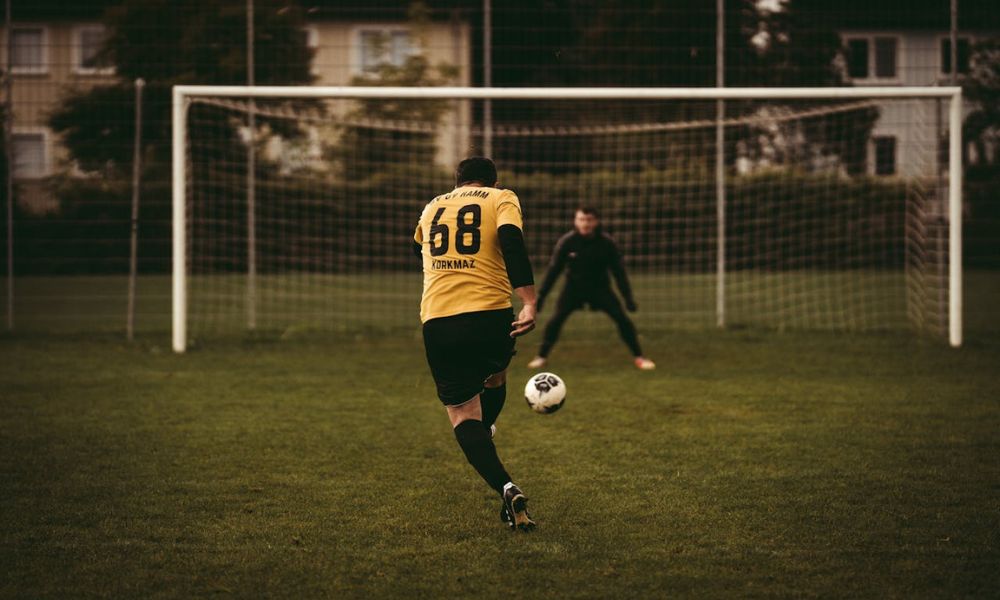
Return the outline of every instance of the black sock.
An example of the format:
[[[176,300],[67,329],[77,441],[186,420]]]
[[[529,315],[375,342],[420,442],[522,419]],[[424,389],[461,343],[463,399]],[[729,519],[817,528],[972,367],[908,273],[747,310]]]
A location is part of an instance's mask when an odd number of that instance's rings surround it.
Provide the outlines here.
[[[495,423],[504,406],[506,393],[506,383],[494,388],[486,387],[480,395],[483,418],[482,423],[487,430]]]
[[[511,480],[499,459],[488,431],[480,420],[465,420],[454,428],[456,439],[464,452],[468,461],[488,484],[500,494],[504,493],[502,488]]]

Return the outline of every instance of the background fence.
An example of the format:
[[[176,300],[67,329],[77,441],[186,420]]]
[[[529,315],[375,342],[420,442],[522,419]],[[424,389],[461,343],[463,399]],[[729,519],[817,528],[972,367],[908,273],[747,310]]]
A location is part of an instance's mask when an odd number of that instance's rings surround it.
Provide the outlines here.
[[[4,25],[4,115],[9,127],[0,168],[11,171],[14,197],[3,194],[12,227],[3,229],[3,265],[12,264],[13,294],[0,300],[15,332],[60,331],[125,332],[134,191],[139,199],[136,324],[141,332],[165,332],[169,326],[169,88],[175,84],[353,84],[543,86],[716,86],[716,9],[701,1],[595,2],[486,2],[379,0],[369,2],[244,0],[89,0],[69,4],[52,0],[11,0],[11,20]],[[726,0],[723,81],[728,86],[935,85],[958,81],[970,99],[967,111],[965,256],[968,275],[967,323],[971,334],[1000,332],[1000,282],[1000,154],[997,150],[1000,14],[985,2],[948,2],[936,2],[797,0],[783,2]],[[881,131],[876,127],[859,168],[888,180],[905,175],[905,131]],[[539,102],[529,114],[471,103],[468,109],[474,126],[566,120],[559,108]],[[489,146],[501,165],[515,158],[500,140],[480,139],[450,147],[452,157]],[[136,80],[144,79],[140,144],[136,144]],[[488,6],[491,35],[484,33]]]

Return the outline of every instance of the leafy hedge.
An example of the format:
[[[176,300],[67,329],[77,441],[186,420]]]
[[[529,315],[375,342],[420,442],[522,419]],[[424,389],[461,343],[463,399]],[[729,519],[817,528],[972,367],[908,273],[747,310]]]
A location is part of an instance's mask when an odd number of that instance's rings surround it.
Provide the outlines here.
[[[854,178],[776,171],[729,179],[726,186],[726,235],[727,263],[733,268],[760,267],[773,269],[812,268],[895,267],[903,261],[903,236],[907,203],[921,203],[919,191],[905,183],[872,178]],[[577,177],[535,177],[514,183],[519,195],[524,199],[533,256],[545,256],[555,239],[568,229],[573,205],[592,204],[602,212],[607,228],[635,266],[698,272],[715,269],[717,231],[715,182],[708,174],[694,177],[670,171],[647,171],[626,177],[599,173]]]
[[[20,207],[15,216],[14,239],[15,273],[22,275],[127,273],[129,268],[131,219],[131,188],[129,184],[92,179],[52,181],[52,191],[59,199],[60,208],[56,212],[43,215],[29,214]],[[138,241],[139,270],[146,273],[169,272],[171,255],[170,219],[170,188],[167,182],[160,181],[143,184],[141,197]]]
[[[1000,164],[967,169],[965,184],[965,203],[968,209],[965,223],[964,238],[964,261],[967,266],[983,268],[1000,268]]]
[[[897,268],[903,264],[907,204],[917,209],[927,201],[919,184],[875,178],[847,178],[782,171],[732,178],[727,184],[727,260],[731,268]],[[410,168],[351,184],[262,173],[257,186],[259,270],[269,272],[305,269],[320,272],[414,269],[409,243],[418,214],[428,199],[452,186],[448,175]],[[715,186],[710,174],[652,170],[630,174],[598,172],[576,175],[531,174],[506,178],[502,183],[517,191],[524,208],[529,249],[538,266],[543,266],[557,238],[569,229],[574,206],[591,203],[604,213],[606,227],[623,248],[632,267],[697,272],[714,270],[716,230]],[[19,273],[126,273],[128,268],[130,191],[127,185],[78,180],[63,182],[58,190],[62,208],[58,214],[40,217],[20,214],[16,226],[16,265]],[[195,174],[194,202],[193,267],[200,273],[243,271],[246,267],[246,215],[242,175]],[[140,217],[140,269],[144,272],[168,272],[170,265],[170,189],[162,176],[144,184]]]

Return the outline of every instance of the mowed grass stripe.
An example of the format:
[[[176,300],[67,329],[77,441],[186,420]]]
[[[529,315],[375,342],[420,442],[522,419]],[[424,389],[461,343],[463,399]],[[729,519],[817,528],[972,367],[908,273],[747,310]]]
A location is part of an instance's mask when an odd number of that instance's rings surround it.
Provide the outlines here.
[[[945,290],[930,288],[923,295],[911,293],[908,302],[905,277],[898,273],[859,270],[846,272],[819,271],[775,272],[732,272],[727,279],[727,317],[730,327],[771,329],[895,332],[912,330],[920,322],[926,330],[944,330],[944,317],[930,308],[946,299]],[[332,333],[403,333],[416,330],[420,287],[419,273],[395,273],[336,275],[298,273],[283,275],[263,275],[258,282],[257,337],[272,338]],[[43,333],[68,334],[124,333],[127,281],[124,276],[74,276],[70,277],[21,277],[16,280],[15,307],[15,335]],[[704,331],[716,328],[714,274],[663,274],[633,273],[632,280],[641,309],[634,317],[641,332]],[[247,337],[246,279],[241,275],[193,276],[189,282],[190,302],[189,331],[194,342],[203,343],[222,337]],[[1000,273],[993,271],[969,271],[965,280],[965,329],[968,339],[989,338],[1000,333],[1000,313],[994,309],[1000,298]],[[171,285],[169,276],[142,275],[137,284],[136,331],[166,341],[171,327]],[[585,313],[572,317],[590,327],[603,327],[604,317]]]

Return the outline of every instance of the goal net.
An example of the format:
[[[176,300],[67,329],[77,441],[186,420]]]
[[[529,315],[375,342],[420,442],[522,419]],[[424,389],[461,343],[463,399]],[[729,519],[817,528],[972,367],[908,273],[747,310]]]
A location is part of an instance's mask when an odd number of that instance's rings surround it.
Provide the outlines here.
[[[707,90],[392,88],[257,88],[184,86],[174,92],[174,348],[180,352],[194,341],[249,332],[285,337],[315,330],[354,333],[415,330],[422,276],[410,242],[421,209],[432,197],[452,189],[454,165],[468,155],[490,154],[497,162],[502,186],[516,191],[524,209],[525,235],[539,282],[557,238],[571,229],[575,207],[589,204],[601,213],[603,228],[619,245],[641,310],[635,315],[640,331],[725,327],[844,331],[911,331],[960,343],[960,160],[960,92],[954,88],[745,89]],[[488,131],[481,126],[487,97],[492,125]]]

